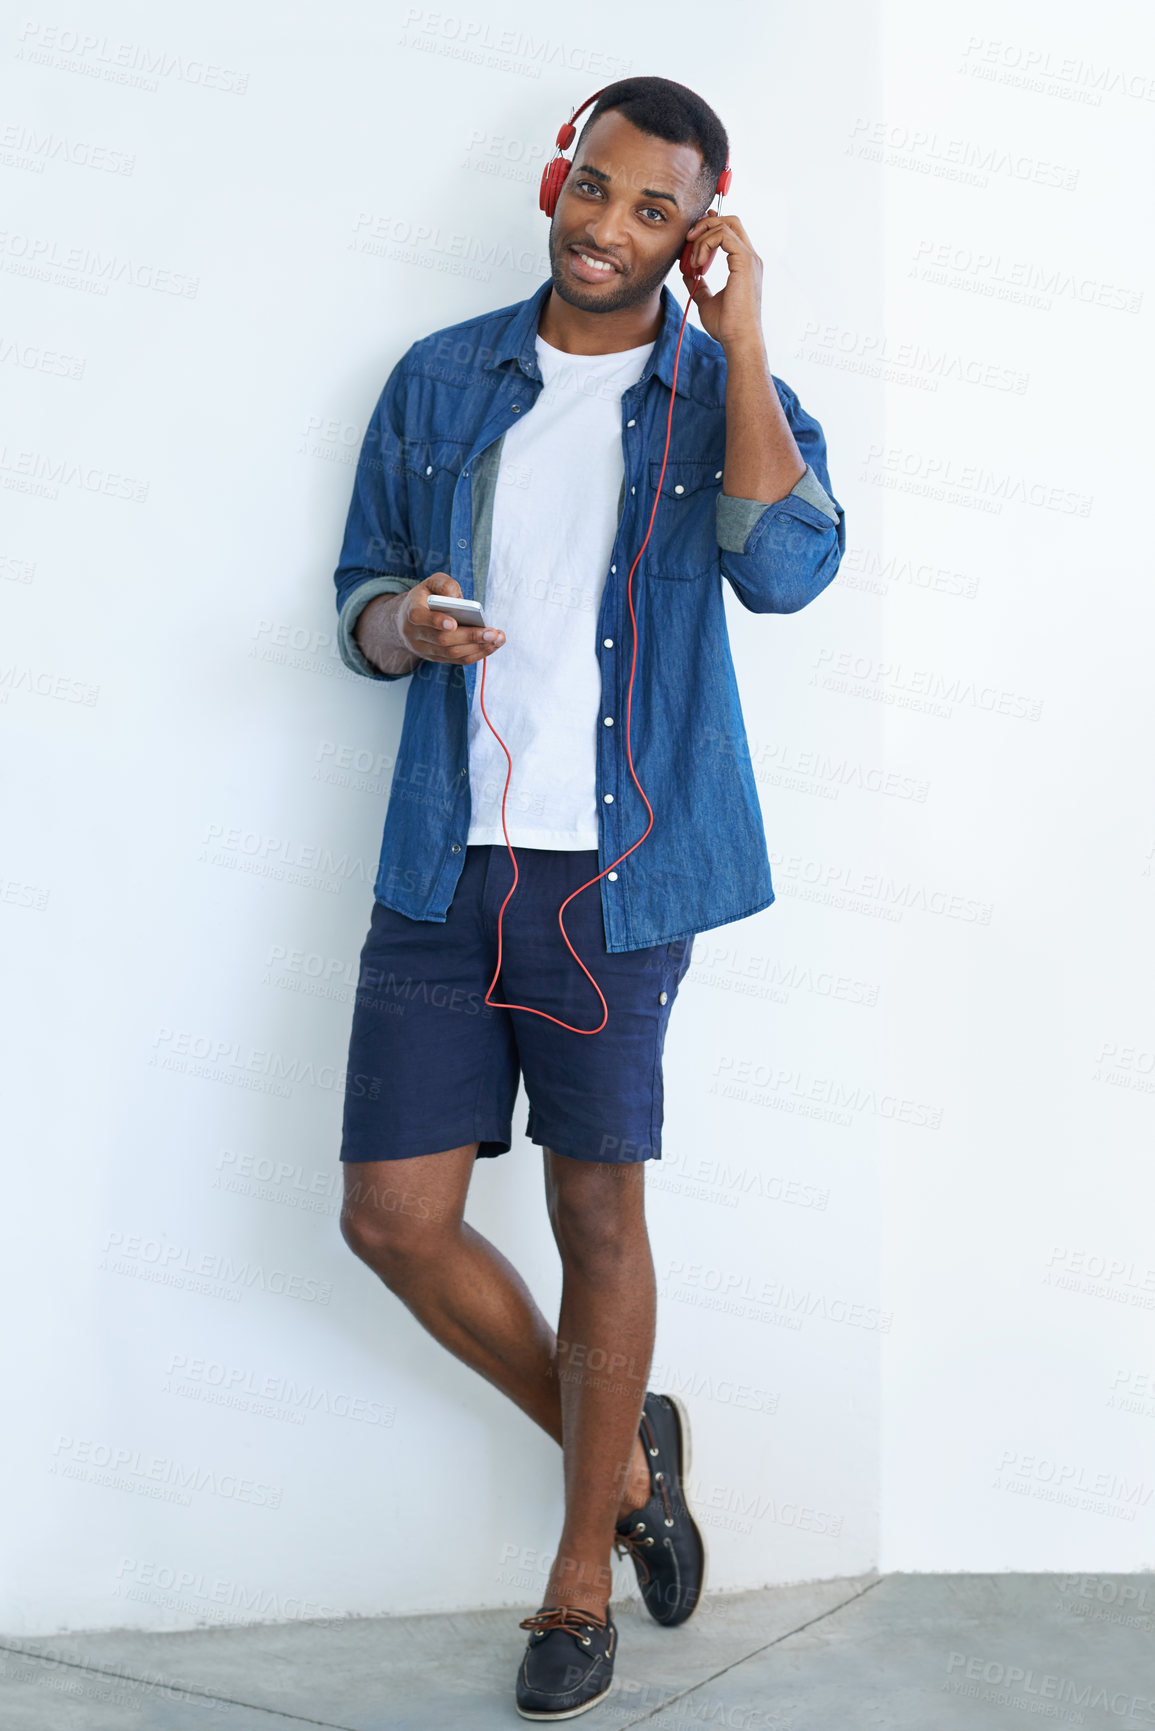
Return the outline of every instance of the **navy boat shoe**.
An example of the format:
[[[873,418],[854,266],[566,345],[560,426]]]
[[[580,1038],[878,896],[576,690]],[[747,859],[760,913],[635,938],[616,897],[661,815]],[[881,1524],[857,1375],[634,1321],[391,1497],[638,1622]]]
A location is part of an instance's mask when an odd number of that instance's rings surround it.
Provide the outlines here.
[[[518,1625],[532,1630],[518,1675],[515,1696],[517,1711],[522,1717],[535,1720],[559,1720],[577,1716],[598,1704],[609,1694],[612,1684],[617,1632],[608,1608],[604,1618],[574,1606],[543,1607]]]
[[[653,1618],[662,1625],[675,1626],[687,1620],[699,1603],[705,1582],[707,1557],[705,1539],[690,1513],[683,1484],[690,1465],[690,1420],[683,1404],[675,1395],[646,1392],[639,1429],[650,1471],[651,1495],[647,1502],[615,1523],[614,1550],[632,1558],[644,1603]]]

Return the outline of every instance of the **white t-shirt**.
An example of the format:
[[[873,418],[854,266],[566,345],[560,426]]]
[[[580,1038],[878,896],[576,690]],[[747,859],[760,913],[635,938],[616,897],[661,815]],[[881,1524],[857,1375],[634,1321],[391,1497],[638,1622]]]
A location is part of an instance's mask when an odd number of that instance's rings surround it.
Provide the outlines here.
[[[598,356],[573,355],[536,337],[536,355],[544,385],[532,409],[504,435],[495,491],[490,560],[484,598],[486,623],[502,629],[507,641],[486,659],[486,707],[513,760],[505,817],[512,845],[583,851],[599,845],[595,790],[597,734],[603,723],[595,631],[618,520],[617,508],[623,470],[620,397],[643,372],[652,344]],[[507,761],[481,713],[479,664],[469,722],[469,764],[472,807],[467,845],[504,844],[500,813]]]

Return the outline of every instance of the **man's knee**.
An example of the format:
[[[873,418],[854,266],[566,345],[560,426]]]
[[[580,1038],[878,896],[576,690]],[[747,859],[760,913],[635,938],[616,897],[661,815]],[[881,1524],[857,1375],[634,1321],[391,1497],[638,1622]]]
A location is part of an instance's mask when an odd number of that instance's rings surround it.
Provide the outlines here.
[[[580,1172],[570,1171],[550,1188],[549,1209],[554,1235],[564,1263],[595,1273],[627,1262],[647,1244],[639,1169],[624,1167],[593,1167]]]
[[[442,1200],[400,1186],[350,1180],[340,1216],[340,1231],[349,1248],[391,1285],[403,1283],[407,1275],[443,1251],[447,1226],[447,1211]]]

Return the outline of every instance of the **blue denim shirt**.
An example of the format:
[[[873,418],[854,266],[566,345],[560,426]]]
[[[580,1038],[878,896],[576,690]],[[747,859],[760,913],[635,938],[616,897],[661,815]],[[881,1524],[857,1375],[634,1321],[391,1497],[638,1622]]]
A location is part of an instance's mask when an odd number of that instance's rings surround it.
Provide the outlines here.
[[[632,758],[655,815],[650,836],[599,885],[607,947],[613,953],[658,945],[751,915],[774,901],[766,841],[727,634],[722,579],[753,613],[790,613],[812,600],[835,577],[845,545],[844,513],[830,491],[823,432],[786,383],[772,380],[807,469],[790,493],[774,504],[724,495],[726,357],[722,346],[688,321],[682,337],[669,455],[650,539],[632,582],[639,643],[633,699]],[[371,598],[404,590],[437,571],[449,572],[466,596],[484,600],[498,462],[504,432],[532,409],[543,384],[534,351],[539,318],[552,284],[547,279],[529,298],[438,331],[413,343],[393,368],[363,440],[335,581],[340,651],[347,666],[371,678],[410,678],[374,890],[376,899],[413,919],[444,922],[463,864],[471,814],[467,725],[478,667],[423,661],[407,676],[383,675],[366,660],[352,636],[356,620]],[[600,870],[624,852],[646,829],[647,813],[630,775],[626,754],[626,695],[633,647],[625,581],[646,529],[660,471],[682,306],[662,287],[662,327],[639,380],[621,396],[623,471],[617,530],[596,627],[603,713],[617,724],[598,727],[596,782]],[[574,450],[571,485],[582,488],[581,451]]]

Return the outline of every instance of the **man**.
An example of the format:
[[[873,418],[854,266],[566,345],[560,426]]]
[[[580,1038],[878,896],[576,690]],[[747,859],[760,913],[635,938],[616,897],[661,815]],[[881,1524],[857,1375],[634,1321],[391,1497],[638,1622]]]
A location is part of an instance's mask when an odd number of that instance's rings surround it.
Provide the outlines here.
[[[654,1342],[655,1280],[644,1215],[644,1162],[661,1157],[663,1038],[696,932],[758,912],[774,900],[762,823],[729,650],[721,579],[753,613],[797,611],[834,578],[845,545],[842,509],[830,493],[822,430],[769,368],[761,327],[761,262],[739,218],[708,209],[729,155],[726,133],[714,112],[683,85],[644,76],[602,90],[581,132],[550,223],[550,278],[527,299],[415,341],[389,376],[365,437],[336,582],[343,658],[369,678],[411,678],[353,1020],[342,1145],[345,1240],[438,1340],[508,1396],[562,1445],[566,1517],[517,1680],[516,1705],[525,1718],[572,1717],[609,1692],[618,1633],[609,1612],[612,1549],[632,1557],[648,1610],[663,1625],[681,1624],[700,1602],[706,1550],[683,1493],[690,1437],[682,1403],[645,1387]],[[519,1075],[531,1100],[527,1135],[542,1147],[548,1212],[564,1269],[557,1335],[508,1260],[462,1218],[474,1160],[507,1152]],[[697,268],[719,247],[729,269],[721,289],[695,288],[704,334],[687,323],[679,357],[669,453],[649,541],[627,596],[627,575],[645,536],[661,471],[681,310],[663,281],[689,241]],[[486,661],[485,707],[512,758],[505,817],[520,876],[497,942],[498,912],[515,878],[501,822],[508,761],[480,711],[477,662]],[[484,601],[483,626],[431,610],[431,594]],[[604,995],[607,1015],[559,929],[559,905],[587,883],[566,911],[564,930]]]

